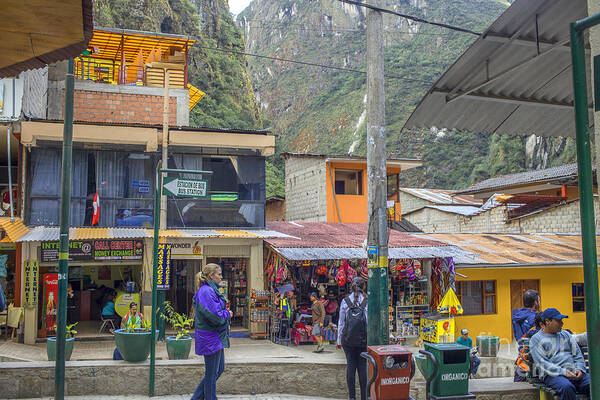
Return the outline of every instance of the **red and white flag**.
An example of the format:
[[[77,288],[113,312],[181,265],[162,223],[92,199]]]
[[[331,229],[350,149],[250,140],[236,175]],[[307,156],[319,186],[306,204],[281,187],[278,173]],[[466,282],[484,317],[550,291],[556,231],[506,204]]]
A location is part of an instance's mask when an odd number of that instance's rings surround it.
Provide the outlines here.
[[[93,204],[93,216],[91,225],[93,226],[98,224],[99,223],[100,213],[100,201],[99,197],[98,192],[96,192],[94,197]]]

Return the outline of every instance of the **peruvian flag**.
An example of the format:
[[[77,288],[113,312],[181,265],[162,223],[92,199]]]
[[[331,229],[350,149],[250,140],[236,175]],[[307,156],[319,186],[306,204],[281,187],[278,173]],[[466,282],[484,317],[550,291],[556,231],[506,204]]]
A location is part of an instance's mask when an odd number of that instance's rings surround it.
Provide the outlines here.
[[[93,204],[93,216],[91,225],[93,226],[99,223],[100,213],[100,201],[99,197],[98,192],[96,192],[94,197]]]

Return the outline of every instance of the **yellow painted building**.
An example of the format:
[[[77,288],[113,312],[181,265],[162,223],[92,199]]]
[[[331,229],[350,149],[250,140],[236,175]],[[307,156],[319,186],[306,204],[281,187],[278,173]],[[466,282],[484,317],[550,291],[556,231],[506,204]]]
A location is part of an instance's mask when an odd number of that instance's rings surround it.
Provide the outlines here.
[[[449,243],[471,253],[471,256],[455,258],[456,284],[457,294],[464,309],[465,314],[456,318],[456,332],[466,327],[474,340],[477,335],[491,335],[500,337],[502,343],[512,343],[512,310],[522,307],[522,293],[528,289],[537,289],[540,294],[542,309],[553,307],[569,317],[565,322],[564,328],[577,333],[586,331],[586,316],[584,308],[583,287],[583,269],[581,259],[581,239],[580,235],[564,234],[428,234],[423,236]]]

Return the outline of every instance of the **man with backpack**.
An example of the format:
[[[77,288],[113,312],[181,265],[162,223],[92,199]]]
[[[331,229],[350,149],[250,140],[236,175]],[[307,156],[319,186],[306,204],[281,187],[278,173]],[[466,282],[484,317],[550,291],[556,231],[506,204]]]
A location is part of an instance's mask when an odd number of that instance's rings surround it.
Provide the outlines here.
[[[358,370],[361,400],[367,400],[367,362],[359,355],[367,350],[367,300],[365,292],[366,286],[364,279],[360,277],[356,277],[352,280],[351,287],[352,293],[341,302],[339,317],[337,345],[338,348],[342,347],[344,351],[347,361],[347,370],[346,377],[349,396],[349,400],[356,400],[355,391],[356,373]]]
[[[526,290],[523,295],[523,308],[512,310],[512,322],[513,334],[518,346],[518,351],[522,353],[523,347],[522,339],[530,329],[535,326],[535,316],[540,304],[540,299],[538,291],[532,289]],[[518,367],[515,367],[514,381],[518,382],[523,380]]]

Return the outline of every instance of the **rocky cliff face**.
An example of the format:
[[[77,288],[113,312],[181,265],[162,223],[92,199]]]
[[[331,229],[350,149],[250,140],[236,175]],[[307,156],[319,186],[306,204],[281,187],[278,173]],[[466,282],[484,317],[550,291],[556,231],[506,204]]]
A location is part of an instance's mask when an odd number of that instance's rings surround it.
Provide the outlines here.
[[[289,151],[365,155],[366,75],[357,71],[366,71],[365,54],[366,50],[365,9],[332,0],[255,0],[236,19],[244,31],[247,52],[278,58],[274,60],[248,57],[249,71],[261,111],[276,133],[280,134],[279,151]],[[528,168],[542,168],[560,159],[568,159],[569,141],[552,139],[503,137],[436,131],[401,132],[402,125],[424,93],[449,65],[465,50],[476,37],[384,14],[386,117],[389,156],[424,158],[424,167],[405,175],[403,184],[409,185],[451,188],[460,188],[495,174],[516,172]],[[482,31],[510,4],[504,0],[385,0],[382,6],[399,12]],[[313,66],[288,63],[282,59],[290,59],[319,65]]]

